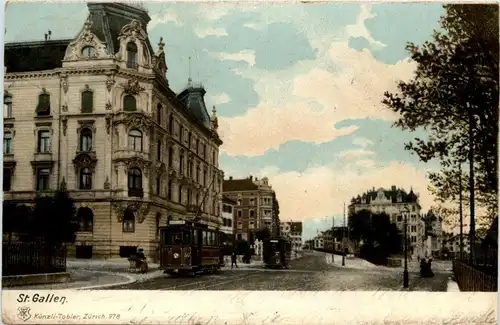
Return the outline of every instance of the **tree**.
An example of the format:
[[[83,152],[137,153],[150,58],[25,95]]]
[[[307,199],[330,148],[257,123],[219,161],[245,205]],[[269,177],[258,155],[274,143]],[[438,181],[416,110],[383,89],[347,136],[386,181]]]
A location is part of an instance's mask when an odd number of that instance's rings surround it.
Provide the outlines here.
[[[498,5],[445,5],[446,14],[441,18],[441,26],[444,31],[434,31],[434,42],[426,42],[421,47],[409,42],[407,48],[417,65],[414,80],[399,83],[399,94],[386,93],[383,103],[401,116],[393,126],[413,132],[421,128],[429,132],[428,139],[415,138],[412,142],[406,144],[406,149],[418,155],[421,160],[425,162],[435,159],[440,162],[441,171],[428,174],[436,195],[441,201],[456,200],[458,193],[459,165],[464,163],[467,159],[470,146],[469,131],[472,135],[474,168],[476,182],[475,191],[478,205],[487,209],[490,218],[498,211],[498,155],[498,77],[499,73],[498,64],[499,47]],[[466,183],[463,190],[471,190]],[[466,180],[468,175],[462,175],[462,179]]]
[[[260,241],[265,240],[263,239],[268,239],[271,237],[271,233],[267,227],[265,227],[260,229],[255,233],[255,235],[256,239]]]
[[[3,201],[3,231],[8,237],[8,244],[12,243],[12,238],[13,234],[16,234],[18,239],[22,239],[25,234],[29,231],[29,222],[31,218],[32,209],[28,206],[22,204],[18,204],[12,201]]]
[[[74,201],[67,192],[61,191],[57,191],[54,196],[40,196],[35,199],[35,206],[32,217],[31,226],[31,231],[32,239],[36,241],[40,241],[51,244],[73,243],[76,238],[76,233],[79,229],[79,221],[76,214],[77,210]]]

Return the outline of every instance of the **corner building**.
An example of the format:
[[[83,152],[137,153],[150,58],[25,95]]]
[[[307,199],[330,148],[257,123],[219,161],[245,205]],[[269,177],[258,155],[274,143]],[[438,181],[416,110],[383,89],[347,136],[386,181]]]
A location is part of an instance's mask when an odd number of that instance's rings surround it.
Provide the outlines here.
[[[220,227],[223,174],[218,165],[219,147],[222,143],[217,132],[218,124],[214,106],[211,117],[205,108],[203,87],[193,86],[189,80],[187,88],[178,95],[169,88],[163,38],[159,40],[158,51],[154,52],[146,31],[150,17],[142,7],[115,3],[88,3],[89,17],[74,40],[51,40],[46,37],[44,41],[5,44],[4,110],[4,199],[26,204],[32,203],[36,195],[50,195],[57,189],[66,189],[76,202],[81,226],[72,253],[80,256],[105,257],[127,256],[137,248],[143,248],[148,256],[155,257],[159,246],[158,229],[170,219],[194,218],[199,209],[201,221],[212,227]]]

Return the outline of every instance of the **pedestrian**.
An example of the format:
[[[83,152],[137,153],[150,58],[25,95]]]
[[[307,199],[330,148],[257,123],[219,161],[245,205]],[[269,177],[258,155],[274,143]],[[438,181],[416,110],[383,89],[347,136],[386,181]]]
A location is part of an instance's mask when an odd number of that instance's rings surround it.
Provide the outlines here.
[[[143,274],[148,272],[148,265],[147,260],[144,253],[142,248],[140,249],[139,249],[136,255],[137,263],[137,265],[141,273],[143,273]]]
[[[231,269],[233,268],[233,264],[236,268],[238,268],[237,263],[237,256],[235,251],[233,251],[231,257]]]

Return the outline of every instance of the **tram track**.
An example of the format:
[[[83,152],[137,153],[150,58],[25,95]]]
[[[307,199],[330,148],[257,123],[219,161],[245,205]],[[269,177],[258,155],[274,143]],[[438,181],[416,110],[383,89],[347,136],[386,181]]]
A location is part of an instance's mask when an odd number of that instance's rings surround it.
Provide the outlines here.
[[[215,287],[228,284],[236,281],[245,279],[249,279],[258,275],[258,271],[251,271],[249,272],[245,272],[245,274],[240,274],[232,276],[226,277],[222,276],[216,277],[212,275],[208,275],[204,280],[195,282],[185,283],[179,285],[175,285],[163,288],[161,290],[204,290]]]

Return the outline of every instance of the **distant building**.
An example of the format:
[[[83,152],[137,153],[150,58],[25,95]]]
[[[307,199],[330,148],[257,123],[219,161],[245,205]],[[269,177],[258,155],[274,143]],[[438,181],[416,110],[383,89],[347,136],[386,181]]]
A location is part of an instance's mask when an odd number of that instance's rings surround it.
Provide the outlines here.
[[[303,230],[302,222],[295,222],[292,221],[288,222],[281,222],[280,228],[281,236],[290,240],[293,252],[301,252],[303,244],[302,241],[302,228]]]
[[[317,235],[314,239],[314,249],[323,249],[325,247],[324,244],[324,240],[322,235]]]
[[[256,239],[255,234],[259,229],[268,228],[273,235],[279,234],[279,218],[277,201],[275,198],[275,193],[271,186],[267,177],[265,177],[260,180],[251,176],[247,178],[241,179],[234,179],[230,177],[223,182],[223,195],[236,202],[234,209],[234,219],[235,225],[233,228],[236,239],[245,240],[252,244]]]
[[[234,214],[233,210],[236,203],[236,202],[224,196],[223,195],[222,202],[222,211],[221,215],[222,217],[222,223],[220,229],[220,230],[228,235],[232,238],[234,233],[233,226],[234,228]]]
[[[403,213],[407,207],[409,211],[407,229],[407,235],[411,244],[410,253],[414,256],[424,256],[427,250],[428,240],[426,234],[426,226],[419,201],[418,195],[411,190],[409,193],[402,189],[392,185],[391,189],[380,188],[376,190],[375,188],[353,198],[349,207],[349,216],[362,210],[368,210],[374,213],[386,213],[390,218],[391,222],[396,224],[399,230],[403,233],[404,227],[404,220]],[[441,218],[437,218],[434,222],[436,229],[436,233],[441,234],[440,227]],[[439,236],[434,241],[436,250],[439,250]]]

